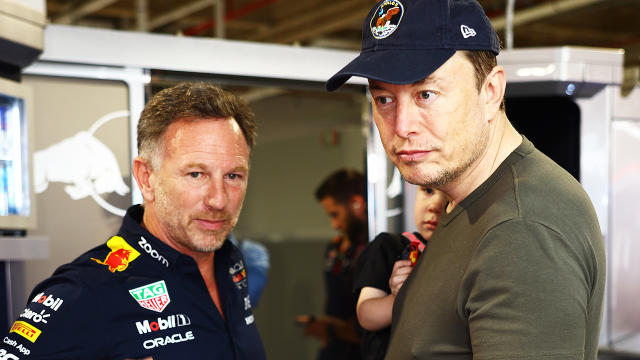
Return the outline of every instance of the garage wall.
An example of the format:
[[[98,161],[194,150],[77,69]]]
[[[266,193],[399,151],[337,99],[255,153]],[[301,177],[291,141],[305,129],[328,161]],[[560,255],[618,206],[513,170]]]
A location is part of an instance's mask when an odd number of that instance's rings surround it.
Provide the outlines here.
[[[31,234],[48,236],[50,243],[50,257],[45,260],[33,260],[24,262],[24,282],[27,293],[40,281],[51,274],[60,265],[70,261],[90,248],[102,243],[118,229],[121,221],[120,217],[106,211],[88,196],[73,200],[64,187],[77,185],[71,180],[79,175],[70,173],[85,164],[87,169],[103,166],[104,158],[96,156],[91,157],[87,148],[82,148],[82,143],[73,139],[80,132],[87,132],[101,117],[114,112],[128,109],[128,90],[126,85],[120,82],[99,80],[82,80],[66,78],[35,76],[24,76],[23,83],[32,87],[34,95],[34,153],[42,153],[47,149],[53,149],[52,154],[57,152],[59,163],[48,160],[42,164],[51,168],[44,171],[50,174],[46,190],[35,195],[37,206],[37,227]],[[93,138],[108,148],[116,161],[119,180],[130,186],[128,118],[120,117],[108,122],[96,129]],[[130,193],[121,196],[112,191],[100,195],[112,205],[125,209],[130,203]],[[52,172],[68,175],[64,181],[54,181]],[[17,303],[15,311],[22,311],[22,305]],[[51,147],[60,145],[57,150]]]

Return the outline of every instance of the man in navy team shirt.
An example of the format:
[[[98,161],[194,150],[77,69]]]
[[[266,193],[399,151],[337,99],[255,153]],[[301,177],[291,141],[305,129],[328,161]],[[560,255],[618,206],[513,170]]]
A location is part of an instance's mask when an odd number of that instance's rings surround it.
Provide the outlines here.
[[[256,128],[252,113],[245,102],[212,85],[183,83],[157,93],[144,108],[138,126],[138,157],[133,160],[133,172],[145,202],[129,208],[118,233],[104,244],[89,251],[70,263],[62,266],[49,278],[38,285],[31,294],[27,307],[12,326],[0,347],[0,360],[32,359],[264,359],[265,355],[252,312],[245,263],[239,250],[227,238],[237,221],[246,192],[250,153],[255,141]]]

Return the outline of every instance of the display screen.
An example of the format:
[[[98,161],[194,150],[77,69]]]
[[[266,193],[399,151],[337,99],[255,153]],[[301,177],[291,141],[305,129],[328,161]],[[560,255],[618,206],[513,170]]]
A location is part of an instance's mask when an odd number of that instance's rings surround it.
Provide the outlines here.
[[[25,216],[30,215],[29,185],[27,123],[25,117],[23,99],[0,94],[0,216],[8,216],[12,215]]]

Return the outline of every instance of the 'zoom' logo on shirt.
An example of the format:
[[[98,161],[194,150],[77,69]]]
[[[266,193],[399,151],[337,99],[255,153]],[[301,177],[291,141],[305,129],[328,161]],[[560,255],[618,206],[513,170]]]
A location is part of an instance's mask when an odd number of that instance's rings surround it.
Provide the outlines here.
[[[141,240],[138,243],[139,246],[153,258],[165,265],[167,267],[169,267],[169,263],[168,260],[161,255],[147,242],[145,238],[141,236]]]
[[[185,315],[181,314],[176,315],[171,315],[165,318],[158,317],[156,321],[149,322],[149,320],[145,320],[142,322],[136,322],[136,327],[140,335],[161,330],[165,330],[171,328],[189,325],[191,324],[190,318]]]

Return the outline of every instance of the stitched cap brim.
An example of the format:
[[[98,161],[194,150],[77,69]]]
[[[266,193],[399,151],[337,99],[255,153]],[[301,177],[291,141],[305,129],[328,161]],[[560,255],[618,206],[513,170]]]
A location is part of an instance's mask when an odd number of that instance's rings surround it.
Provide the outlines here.
[[[352,76],[357,76],[393,84],[409,84],[426,78],[455,54],[456,50],[452,49],[434,49],[418,50],[398,49],[396,50],[370,51],[362,53],[327,81],[325,85],[327,91],[333,91],[337,89],[342,85]]]

